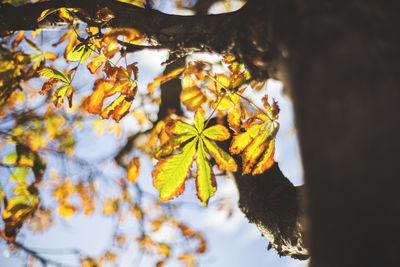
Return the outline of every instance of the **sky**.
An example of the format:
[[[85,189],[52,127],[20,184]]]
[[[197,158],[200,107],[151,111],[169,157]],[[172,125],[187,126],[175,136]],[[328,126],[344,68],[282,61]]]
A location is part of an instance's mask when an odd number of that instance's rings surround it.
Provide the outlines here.
[[[182,197],[174,201],[188,203],[180,208],[179,213],[186,223],[202,231],[205,235],[209,250],[200,259],[200,266],[215,267],[227,266],[234,267],[248,266],[253,267],[300,267],[307,266],[307,261],[292,260],[288,257],[279,257],[273,249],[267,251],[268,241],[263,237],[255,226],[249,223],[237,206],[238,194],[236,187],[232,179],[221,178],[217,180],[218,186],[215,199],[222,196],[230,197],[235,203],[232,217],[228,218],[224,212],[218,211],[211,198],[208,209],[201,206],[195,195],[194,184],[190,181]],[[116,222],[99,214],[89,217],[78,214],[69,220],[58,218],[54,227],[42,234],[35,234],[24,229],[19,236],[27,246],[41,252],[45,252],[47,256],[69,264],[75,264],[73,255],[63,254],[57,256],[57,252],[64,251],[73,248],[80,248],[86,252],[95,254],[102,250],[110,244],[110,235]],[[258,92],[247,90],[246,94],[261,107],[260,99],[267,92],[270,98],[276,99],[281,110],[279,116],[280,128],[277,138],[275,159],[279,164],[285,176],[295,185],[303,184],[303,174],[293,119],[293,110],[290,100],[284,96],[281,82],[270,80],[264,88]],[[139,90],[146,88],[148,83],[164,70],[160,63],[166,60],[167,55],[166,51],[154,52],[143,51],[132,56],[132,60],[139,62]],[[108,155],[111,149],[117,145],[112,134],[106,134],[100,138],[82,134],[83,145],[77,146],[76,154],[90,158],[94,158]],[[0,266],[15,267],[24,266],[25,258],[10,251],[3,240],[0,243]],[[151,259],[143,258],[138,265],[138,247],[133,241],[119,262],[118,266],[150,266]],[[140,185],[148,192],[157,193],[151,182],[152,161],[144,161],[139,180]],[[135,125],[126,120],[122,120],[122,125],[126,133],[135,129]],[[88,83],[84,76],[75,82],[82,87],[86,87]],[[108,161],[107,172],[111,175],[115,175],[113,165]],[[132,222],[128,220],[118,227],[131,227]],[[210,60],[216,59],[203,54],[192,58],[206,58]],[[172,262],[165,266],[182,266],[177,262]],[[166,232],[161,238],[166,238],[170,233]]]

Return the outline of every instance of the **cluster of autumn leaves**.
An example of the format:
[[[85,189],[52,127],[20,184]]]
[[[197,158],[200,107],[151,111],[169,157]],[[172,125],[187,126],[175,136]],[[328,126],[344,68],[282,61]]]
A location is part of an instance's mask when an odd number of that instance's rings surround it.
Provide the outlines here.
[[[254,105],[252,102],[242,96],[251,78],[249,72],[231,56],[224,58],[224,63],[230,71],[230,75],[213,73],[210,65],[204,62],[189,62],[186,67],[180,68],[157,78],[147,87],[150,95],[157,86],[173,78],[182,77],[181,103],[190,111],[196,111],[194,118],[194,126],[182,121],[166,120],[164,130],[168,138],[159,142],[158,150],[154,155],[158,161],[152,174],[154,178],[153,184],[160,191],[160,200],[167,201],[184,192],[184,185],[194,160],[196,161],[196,183],[198,199],[205,205],[216,190],[216,181],[209,158],[214,158],[219,168],[225,171],[238,171],[235,160],[214,142],[230,139],[230,131],[221,124],[208,127],[203,106],[207,105],[213,110],[218,112],[219,117],[226,115],[229,127],[235,132],[229,149],[232,154],[240,154],[242,159],[242,173],[255,175],[263,172],[272,166],[275,147],[275,138],[279,125],[277,121],[279,109],[275,101],[270,106],[267,96],[263,99],[264,109],[258,108],[253,115],[243,105],[243,99]],[[101,69],[106,78],[100,78],[95,81],[92,94],[83,101],[83,108],[90,113],[99,115],[104,119],[113,118],[117,123],[129,112],[137,90],[136,82],[138,70],[135,63],[118,66],[110,60],[119,52],[118,36],[124,38],[124,42],[135,43],[143,41],[143,36],[134,29],[113,29],[103,34],[98,28],[88,27],[86,40],[77,35],[74,28],[64,34],[56,44],[57,45],[69,39],[64,54],[66,61],[79,62],[78,66],[65,73],[50,67],[44,67],[38,71],[40,75],[48,79],[44,83],[40,93],[45,94],[56,84],[63,84],[53,94],[53,102],[57,108],[61,106],[66,95],[71,108],[74,90],[71,77],[78,67],[94,54],[87,64],[88,69],[92,74]],[[74,18],[69,18],[70,14],[81,11],[63,8],[44,11],[39,20],[57,11],[61,18],[72,24]],[[97,12],[97,18],[105,23],[114,16],[106,7]],[[108,106],[103,107],[106,98],[110,97],[119,94]],[[128,172],[132,177],[132,167],[138,169],[138,163],[131,162]],[[175,151],[182,146],[182,152],[177,155]],[[161,128],[156,126],[155,131]]]
[[[216,191],[216,169],[225,172],[241,171],[243,175],[257,175],[269,169],[274,164],[275,138],[279,127],[278,118],[279,108],[275,101],[269,102],[267,95],[262,99],[263,108],[259,107],[244,95],[250,83],[254,90],[261,88],[263,83],[252,82],[249,72],[230,55],[223,60],[222,66],[228,71],[221,73],[215,71],[212,64],[201,61],[188,62],[185,66],[155,79],[147,88],[147,95],[151,97],[158,86],[171,79],[180,78],[182,82],[181,103],[190,112],[194,112],[193,123],[186,117],[173,114],[155,124],[150,133],[146,145],[138,148],[157,162],[152,173],[154,185],[159,192],[160,201],[167,201],[183,193],[186,181],[192,177],[196,180],[197,197],[205,206]],[[47,63],[58,59],[58,55],[40,49],[33,40],[40,30],[33,33],[32,40],[21,30],[11,44],[13,49],[23,41],[37,53],[30,55],[11,49],[6,57],[0,54],[0,85],[2,89],[1,101],[14,99],[16,94],[14,88],[19,87],[21,82],[40,76],[45,78],[39,94],[49,97],[56,108],[61,108],[67,99],[69,108],[76,106],[73,101],[76,90],[73,84],[79,68],[85,65],[88,71],[97,77],[90,95],[77,104],[81,110],[118,122],[131,112],[131,107],[138,90],[137,83],[138,69],[135,62],[123,66],[113,61],[116,55],[127,56],[120,48],[122,43],[139,44],[145,37],[135,29],[112,29],[103,33],[102,29],[114,15],[106,8],[98,11],[96,19],[101,23],[101,27],[86,27],[86,37],[80,36],[74,24],[75,14],[81,10],[61,8],[44,11],[38,21],[55,14],[70,24],[68,29],[52,47],[65,43],[64,60],[74,66],[67,70],[60,70]],[[44,122],[39,118],[37,124],[41,130],[28,132],[16,122],[10,141],[17,148],[0,163],[15,167],[9,179],[16,183],[12,198],[6,199],[0,185],[0,194],[6,205],[1,215],[5,225],[0,234],[6,241],[13,242],[19,230],[35,213],[47,218],[45,222],[33,219],[31,225],[37,229],[52,222],[50,211],[40,206],[37,185],[41,182],[46,163],[38,152],[52,140],[57,140],[60,149],[72,155],[74,141],[71,126],[66,126],[65,119],[48,110]],[[77,195],[81,202],[81,209],[85,215],[92,214],[97,191],[93,183],[73,182],[69,179],[65,179],[52,190],[52,196],[56,199],[59,214],[67,218],[73,215],[79,208],[69,200]],[[120,207],[125,202],[138,221],[143,220],[143,211],[129,195],[125,182],[120,180],[123,198],[107,198],[103,206],[103,215],[121,215]],[[204,237],[177,220],[161,215],[151,221],[155,232],[167,224],[177,229],[185,238],[197,240],[199,245],[195,253],[204,253],[206,246]],[[144,234],[137,239],[143,250],[156,250],[159,255],[163,255],[160,266],[170,257],[170,247],[164,243],[156,242]],[[133,157],[127,166],[126,179],[131,185],[137,182],[141,166],[139,157]],[[188,266],[193,266],[196,260],[193,253],[184,253],[179,258]],[[94,258],[86,258],[81,262],[89,267],[98,262]],[[102,258],[113,262],[114,257],[111,251]],[[34,173],[34,181],[27,182],[29,172]],[[242,165],[238,166],[239,155]]]

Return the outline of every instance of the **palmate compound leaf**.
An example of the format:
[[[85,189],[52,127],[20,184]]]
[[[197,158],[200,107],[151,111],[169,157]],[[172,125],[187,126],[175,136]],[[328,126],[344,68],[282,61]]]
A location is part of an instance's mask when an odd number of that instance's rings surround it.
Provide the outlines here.
[[[209,198],[216,192],[216,187],[215,176],[208,160],[206,149],[215,159],[221,170],[236,171],[237,167],[236,163],[231,156],[216,145],[212,140],[220,141],[228,139],[230,135],[229,131],[223,126],[219,125],[215,125],[205,129],[205,113],[201,108],[196,111],[194,126],[180,121],[171,122],[167,127],[167,131],[174,136],[160,148],[156,155],[158,159],[171,153],[182,144],[187,142],[184,146],[181,153],[172,155],[160,160],[155,167],[156,169],[152,174],[154,178],[153,183],[160,193],[160,200],[165,201],[169,200],[176,196],[180,195],[184,190],[184,184],[193,162],[196,158],[197,173],[196,171],[196,179],[197,195],[203,205],[207,205]]]
[[[48,79],[44,83],[40,92],[40,94],[44,94],[48,91],[55,85],[59,83],[65,84],[64,85],[55,90],[52,96],[53,104],[58,108],[60,108],[63,102],[65,96],[67,96],[70,109],[72,106],[72,98],[75,90],[71,85],[71,79],[69,75],[62,72],[54,68],[50,67],[46,67],[37,72],[40,74],[40,75]]]
[[[273,158],[275,150],[275,140],[276,134],[279,128],[279,123],[276,121],[278,118],[279,109],[275,101],[272,106],[269,105],[267,95],[263,99],[264,106],[267,112],[266,114],[261,112],[247,120],[242,126],[246,130],[243,132],[237,133],[233,138],[230,148],[230,152],[233,154],[241,154],[243,167],[242,168],[242,173],[255,175],[260,174],[270,168],[274,162]]]

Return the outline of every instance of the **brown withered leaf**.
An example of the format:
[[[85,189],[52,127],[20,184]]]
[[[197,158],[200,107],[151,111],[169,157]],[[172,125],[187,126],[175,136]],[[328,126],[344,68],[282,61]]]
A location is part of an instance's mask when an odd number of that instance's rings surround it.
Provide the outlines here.
[[[111,10],[107,7],[104,7],[96,12],[96,19],[106,22],[107,21],[109,21],[115,17],[115,16]]]

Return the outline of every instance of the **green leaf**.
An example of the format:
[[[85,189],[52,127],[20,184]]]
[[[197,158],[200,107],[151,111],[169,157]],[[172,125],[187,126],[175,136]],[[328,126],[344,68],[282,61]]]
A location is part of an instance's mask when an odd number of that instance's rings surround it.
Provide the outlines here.
[[[3,161],[8,164],[15,164],[17,160],[17,152],[13,151],[15,152],[12,152],[5,157],[4,157]]]
[[[204,136],[205,136],[210,139],[218,141],[223,141],[229,139],[230,135],[229,130],[225,127],[222,125],[215,125],[208,128],[203,131]]]
[[[184,133],[184,134],[177,135],[170,139],[164,144],[161,146],[155,155],[156,160],[157,159],[160,159],[165,156],[170,154],[182,144],[196,135],[191,132],[188,133]]]
[[[200,200],[204,206],[207,206],[208,201],[211,196],[213,196],[216,190],[216,184],[215,177],[208,162],[205,150],[203,141],[200,137],[198,144],[197,154],[196,159],[197,170],[196,181],[197,195]]]
[[[205,114],[204,110],[200,107],[201,108],[198,108],[195,114],[194,119],[194,123],[196,128],[199,134],[200,133],[203,131],[204,126]]]
[[[39,74],[44,77],[50,79],[57,79],[67,84],[69,84],[71,81],[69,77],[62,72],[52,67],[45,67],[39,71]]]
[[[196,129],[196,128],[189,124],[181,121],[174,121],[167,124],[167,128],[166,130],[169,134],[173,135],[177,135],[187,133],[189,133],[193,135],[197,135],[198,133]]]
[[[21,167],[16,167],[16,170],[11,174],[10,179],[12,181],[18,182],[19,183],[24,182],[27,175],[28,175],[29,171],[27,168]]]
[[[67,53],[66,58],[69,61],[73,62],[80,61],[80,63],[83,63],[93,52],[94,47],[93,46],[92,44],[82,44],[82,43],[77,45]]]
[[[193,162],[196,150],[196,145],[199,138],[194,138],[193,140],[184,146],[182,153],[170,156],[158,162],[156,166],[155,165],[156,170],[152,172],[154,178],[153,183],[160,193],[160,200],[167,201],[171,199],[175,196],[180,195],[184,190],[184,183],[187,177],[187,173],[188,173]]]

